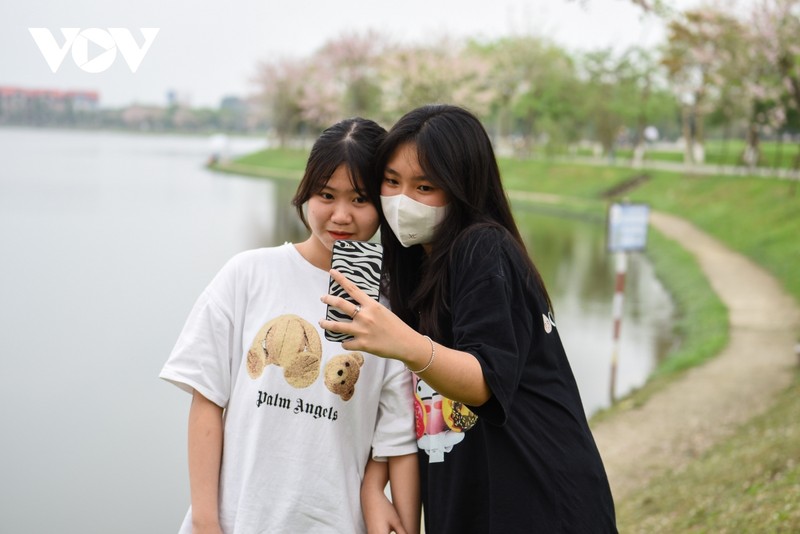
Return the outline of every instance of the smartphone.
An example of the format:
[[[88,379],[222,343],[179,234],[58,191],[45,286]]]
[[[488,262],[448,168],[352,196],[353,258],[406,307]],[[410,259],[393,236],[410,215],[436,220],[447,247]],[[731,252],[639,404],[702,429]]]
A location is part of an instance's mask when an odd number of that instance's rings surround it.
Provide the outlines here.
[[[339,271],[354,283],[370,297],[377,301],[379,298],[382,261],[382,245],[378,243],[358,241],[338,240],[333,245],[331,267]],[[326,319],[341,322],[351,322],[352,318],[338,309],[327,305]],[[329,294],[343,298],[355,304],[355,300],[344,291],[340,284],[331,278],[329,282]],[[326,339],[336,342],[341,342],[353,338],[350,335],[325,330]]]

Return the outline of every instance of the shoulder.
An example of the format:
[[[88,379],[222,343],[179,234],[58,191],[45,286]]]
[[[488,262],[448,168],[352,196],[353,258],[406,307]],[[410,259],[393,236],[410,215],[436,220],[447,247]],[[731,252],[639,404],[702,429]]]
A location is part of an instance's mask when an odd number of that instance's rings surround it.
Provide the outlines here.
[[[238,253],[229,259],[218,272],[211,284],[212,291],[218,295],[222,293],[229,293],[236,290],[236,288],[247,284],[249,280],[260,278],[267,270],[272,273],[279,272],[282,266],[286,266],[284,270],[291,271],[292,258],[291,253],[291,245],[286,244],[281,246],[246,250]]]
[[[287,243],[283,245],[273,247],[252,249],[239,252],[230,259],[229,263],[239,266],[245,266],[262,262],[265,260],[276,260],[282,258],[288,258],[292,245]]]
[[[230,271],[236,273],[245,273],[254,269],[261,269],[266,263],[273,266],[277,263],[291,261],[292,245],[287,243],[283,245],[274,247],[253,249],[243,251],[238,253],[229,259],[223,267],[222,271]]]
[[[477,268],[485,269],[492,266],[499,267],[509,262],[517,263],[521,253],[520,247],[507,229],[497,225],[480,224],[466,228],[454,241],[450,256],[451,264],[456,271],[470,272]]]
[[[450,288],[454,295],[465,285],[474,286],[494,279],[494,283],[523,298],[534,298],[538,306],[548,310],[546,291],[535,267],[527,255],[527,251],[506,228],[496,225],[473,225],[455,239],[451,252],[449,272],[451,275]]]

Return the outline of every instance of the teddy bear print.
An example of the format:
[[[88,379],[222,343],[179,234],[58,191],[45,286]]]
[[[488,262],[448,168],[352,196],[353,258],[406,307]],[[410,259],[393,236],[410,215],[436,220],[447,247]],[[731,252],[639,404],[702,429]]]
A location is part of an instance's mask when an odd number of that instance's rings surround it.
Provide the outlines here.
[[[332,357],[325,366],[324,374],[326,387],[333,393],[338,395],[345,401],[350,400],[354,393],[355,385],[359,378],[360,373],[360,369],[364,362],[364,358],[362,354],[358,352],[352,352]]]
[[[261,376],[266,366],[272,364],[283,368],[286,381],[295,388],[306,388],[318,378],[322,354],[321,339],[313,326],[299,316],[286,314],[269,321],[258,332],[248,352],[247,359],[247,373],[253,380]]]

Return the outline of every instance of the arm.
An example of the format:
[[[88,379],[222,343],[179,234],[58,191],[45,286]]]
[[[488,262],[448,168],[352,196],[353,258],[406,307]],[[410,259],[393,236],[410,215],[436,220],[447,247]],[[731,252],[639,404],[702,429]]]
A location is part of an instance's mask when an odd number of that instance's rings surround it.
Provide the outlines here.
[[[388,468],[392,501],[408,534],[419,534],[421,518],[420,516],[421,506],[419,481],[418,462],[417,453],[407,455],[388,457]]]
[[[435,342],[429,342],[426,338],[409,327],[409,331],[403,341],[395,350],[394,358],[403,362],[412,371],[426,370],[417,374],[436,391],[449,399],[462,402],[471,406],[479,406],[488,401],[492,394],[485,380],[480,363],[472,354],[446,347]],[[398,317],[394,316],[397,321],[402,322]]]
[[[223,441],[223,431],[222,408],[213,403],[195,390],[193,396],[189,417],[189,448],[188,452],[193,534],[208,533],[221,534],[218,505],[219,481]]]
[[[432,348],[427,339],[407,325],[398,317],[384,306],[370,298],[353,283],[336,270],[331,270],[331,276],[362,306],[357,319],[350,323],[323,320],[319,323],[324,329],[351,334],[356,338],[343,343],[342,347],[347,350],[363,350],[379,356],[401,360],[410,370],[419,370],[427,366],[432,357]],[[473,406],[480,406],[490,398],[492,393],[485,380],[481,366],[477,359],[469,353],[435,344],[435,360],[421,375],[429,385],[445,397]],[[354,305],[339,297],[324,295],[321,301],[338,308],[352,317],[354,310]]]
[[[389,466],[387,462],[380,462],[370,458],[367,463],[361,489],[361,500],[364,518],[368,534],[386,534],[393,532],[400,534],[406,534],[403,524],[397,511],[384,492],[387,483],[389,479]],[[409,531],[413,534],[417,534],[417,531]]]

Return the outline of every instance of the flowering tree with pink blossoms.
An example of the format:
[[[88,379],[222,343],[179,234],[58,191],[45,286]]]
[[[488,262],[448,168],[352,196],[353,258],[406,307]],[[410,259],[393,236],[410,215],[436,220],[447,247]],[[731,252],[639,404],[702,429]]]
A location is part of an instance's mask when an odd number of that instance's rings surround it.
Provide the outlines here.
[[[800,0],[761,0],[754,6],[751,17],[751,30],[754,58],[758,64],[770,69],[771,76],[766,80],[757,78],[756,90],[762,93],[768,93],[774,103],[767,119],[771,126],[779,128],[784,124],[790,112],[800,113]],[[800,168],[800,151],[795,157],[794,168]],[[764,81],[772,81],[771,85],[766,85]]]
[[[702,163],[705,158],[704,142],[706,127],[725,127],[724,139],[733,133],[747,141],[740,162],[756,166],[761,160],[760,137],[797,127],[800,110],[800,0],[757,0],[752,10],[744,12],[722,2],[677,14],[669,1],[630,1],[669,19],[667,42],[655,50],[634,47],[620,54],[607,49],[576,54],[542,38],[528,35],[508,36],[492,40],[465,40],[444,37],[424,43],[407,44],[389,43],[378,32],[344,34],[329,41],[308,58],[271,60],[259,65],[257,79],[262,110],[281,143],[296,135],[315,136],[322,128],[342,118],[357,115],[373,118],[388,126],[409,109],[428,103],[451,102],[471,109],[484,123],[504,150],[511,148],[519,155],[532,154],[534,148],[556,151],[585,138],[600,143],[609,155],[620,139],[632,144],[639,162],[644,155],[644,128],[654,125],[676,135],[678,114],[685,143],[685,161]]]
[[[259,86],[260,90],[256,98],[263,103],[261,107],[264,111],[267,120],[278,139],[281,146],[285,146],[290,137],[297,134],[302,122],[302,104],[303,92],[306,86],[310,64],[305,60],[282,58],[269,62],[262,62],[257,69],[257,73],[253,81]]]
[[[421,105],[440,102],[457,103],[469,109],[479,116],[486,116],[494,94],[492,81],[488,76],[490,65],[479,56],[470,52],[466,44],[460,40],[444,38],[429,44],[396,46],[387,51],[380,69],[381,90],[384,104],[382,119],[392,122],[409,110]]]
[[[312,56],[306,85],[300,102],[304,119],[321,129],[345,117],[356,116],[373,117],[381,112],[381,89],[379,83],[379,67],[388,44],[382,36],[374,31],[364,33],[346,33],[328,42]]]
[[[672,88],[682,107],[683,136],[685,143],[685,162],[703,163],[705,159],[704,142],[704,119],[712,110],[719,96],[720,90],[727,82],[725,74],[735,60],[743,30],[741,24],[731,15],[717,8],[703,8],[683,13],[669,23],[668,38],[662,60],[667,69]]]

